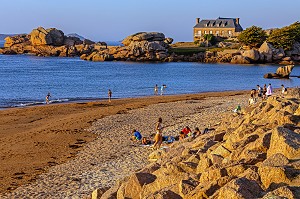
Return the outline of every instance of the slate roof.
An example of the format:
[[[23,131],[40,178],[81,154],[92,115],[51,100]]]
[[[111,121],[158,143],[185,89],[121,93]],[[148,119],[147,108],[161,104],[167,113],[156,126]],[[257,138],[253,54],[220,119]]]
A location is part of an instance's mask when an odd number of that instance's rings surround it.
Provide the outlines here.
[[[235,18],[222,18],[220,17],[215,20],[202,20],[197,24],[193,27],[196,28],[235,28],[237,32],[242,31],[243,29],[239,23],[238,25]]]

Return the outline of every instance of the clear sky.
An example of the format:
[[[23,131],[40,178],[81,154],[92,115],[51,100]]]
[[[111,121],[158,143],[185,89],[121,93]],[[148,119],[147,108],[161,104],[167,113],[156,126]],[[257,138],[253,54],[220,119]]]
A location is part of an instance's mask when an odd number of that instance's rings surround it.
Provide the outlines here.
[[[240,23],[244,29],[253,25],[259,26],[265,28],[283,27],[300,20],[300,0],[150,0],[60,0],[0,0],[0,33],[30,33],[32,29],[41,26],[47,28],[54,27],[62,30],[65,34],[72,33],[76,33],[90,39],[97,41],[114,41],[121,40],[127,36],[134,33],[144,31],[152,31],[163,32],[167,37],[171,37],[178,41],[192,41],[192,29],[195,24],[195,18],[198,17],[202,19],[215,19],[220,16],[225,17],[240,18]]]

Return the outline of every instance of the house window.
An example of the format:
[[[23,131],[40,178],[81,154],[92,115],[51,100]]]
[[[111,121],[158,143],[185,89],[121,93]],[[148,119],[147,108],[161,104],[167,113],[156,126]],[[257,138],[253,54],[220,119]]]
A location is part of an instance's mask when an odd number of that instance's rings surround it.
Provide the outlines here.
[[[209,34],[213,34],[213,31],[211,30],[210,29]]]
[[[196,34],[195,32],[195,36],[202,36],[202,31],[200,30],[198,31],[197,32]]]
[[[228,33],[229,36],[232,36],[232,31],[229,30]]]
[[[207,34],[207,31],[205,29],[204,33]]]
[[[221,30],[221,34],[223,37],[225,32],[223,30],[222,32]]]
[[[216,36],[219,36],[219,31],[217,30],[216,32]]]

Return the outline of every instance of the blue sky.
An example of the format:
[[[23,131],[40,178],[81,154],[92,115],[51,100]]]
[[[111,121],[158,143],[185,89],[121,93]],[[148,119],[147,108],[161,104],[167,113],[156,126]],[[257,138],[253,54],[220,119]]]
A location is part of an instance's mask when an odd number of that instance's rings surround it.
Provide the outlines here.
[[[202,19],[214,19],[220,16],[225,17],[240,18],[240,23],[244,29],[253,25],[259,26],[263,28],[283,27],[300,20],[300,0],[253,0],[249,1],[245,0],[174,0],[153,0],[149,1],[141,0],[86,0],[82,1],[76,0],[1,0],[0,5],[0,33],[30,33],[31,30],[41,25],[46,28],[55,27],[61,30],[65,33],[77,33],[87,38],[97,41],[112,41],[121,40],[127,36],[134,33],[144,31],[152,31],[163,32],[167,37],[171,37],[178,41],[192,41],[192,28],[195,24],[195,18],[198,17]]]

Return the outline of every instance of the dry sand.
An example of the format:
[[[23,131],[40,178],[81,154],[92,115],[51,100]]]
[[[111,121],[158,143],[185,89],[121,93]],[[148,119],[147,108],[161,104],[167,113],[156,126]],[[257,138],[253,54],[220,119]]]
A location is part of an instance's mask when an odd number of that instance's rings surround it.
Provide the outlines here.
[[[33,198],[82,198],[88,196],[94,188],[111,186],[115,182],[147,164],[147,157],[151,150],[134,143],[129,140],[131,130],[136,127],[143,135],[148,136],[152,133],[158,117],[163,117],[163,124],[167,126],[164,131],[164,135],[177,135],[178,131],[188,124],[193,129],[197,126],[201,129],[209,125],[216,126],[224,114],[232,114],[232,109],[238,104],[247,107],[248,91],[233,91],[231,92],[208,93],[172,96],[159,96],[129,99],[117,99],[109,103],[105,101],[82,103],[61,104],[1,110],[0,115],[0,194],[1,198],[22,198],[26,197]]]

